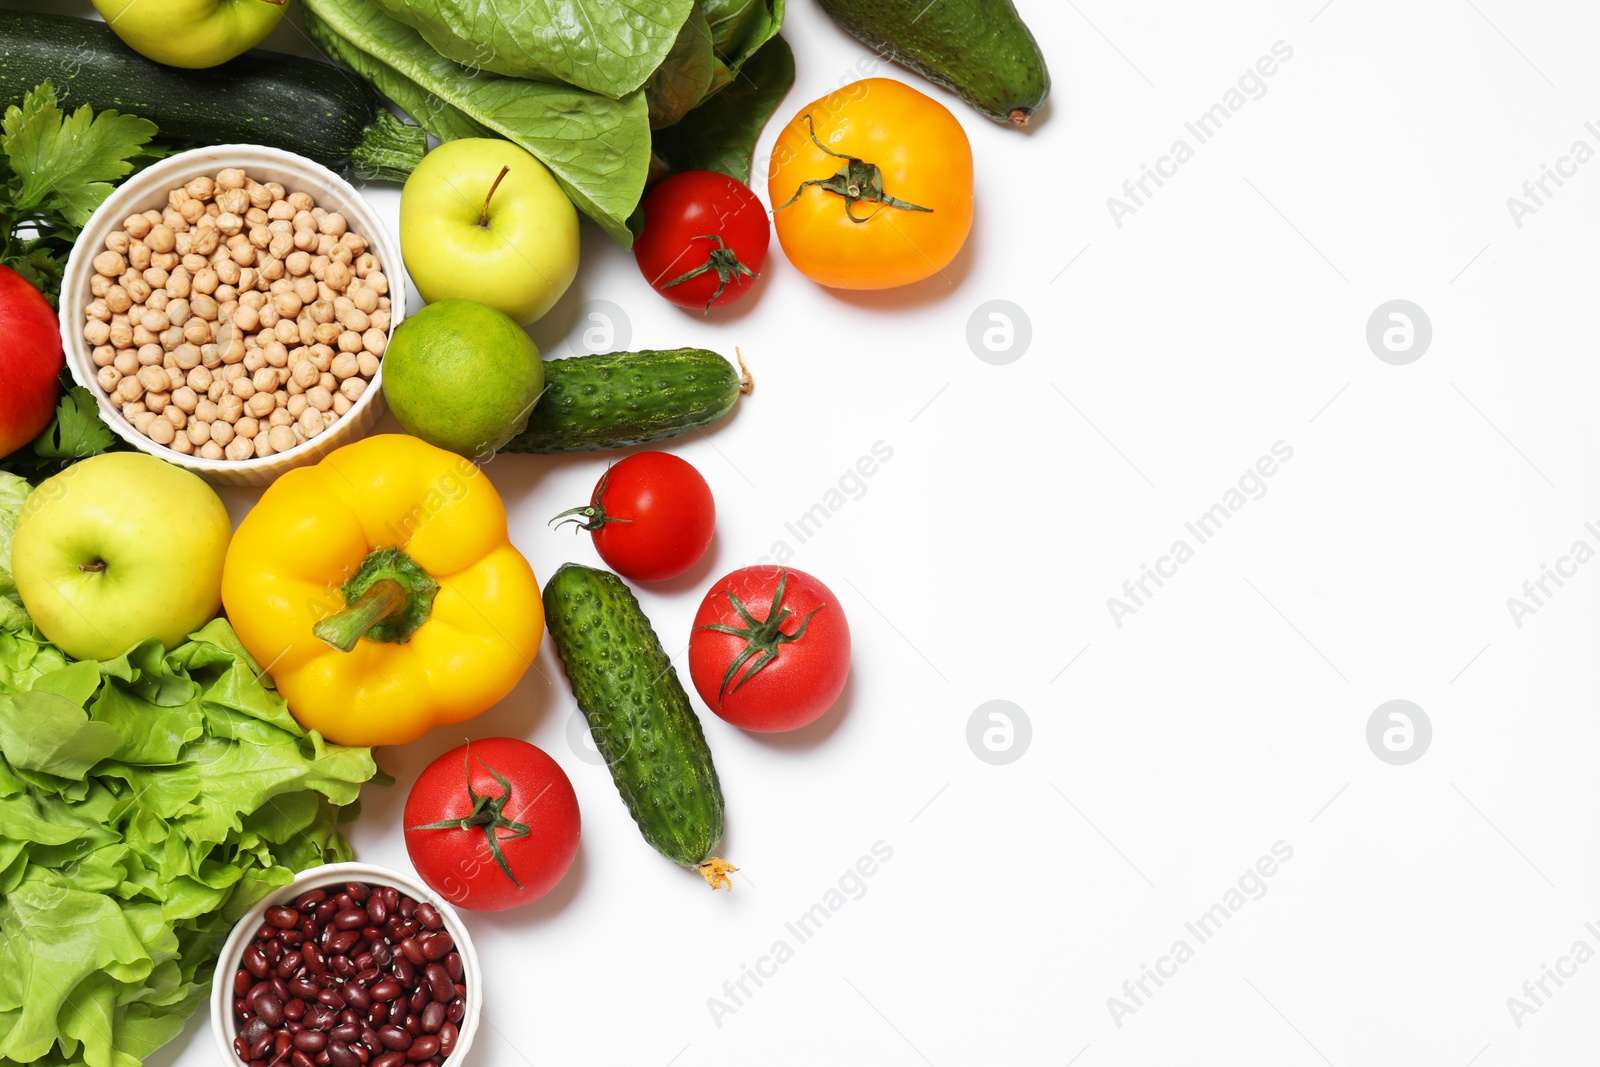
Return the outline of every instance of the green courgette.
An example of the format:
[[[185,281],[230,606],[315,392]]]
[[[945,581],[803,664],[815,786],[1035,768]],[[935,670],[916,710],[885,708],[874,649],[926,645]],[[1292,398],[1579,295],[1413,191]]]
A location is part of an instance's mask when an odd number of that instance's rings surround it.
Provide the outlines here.
[[[607,762],[620,795],[646,840],[667,858],[701,873],[712,888],[732,888],[727,873],[737,870],[713,854],[724,833],[723,795],[702,728],[668,656],[631,591],[614,573],[567,563],[548,582],[542,592],[548,630],[580,709],[586,717],[597,749]]]
[[[545,362],[545,391],[530,414],[526,428],[500,450],[504,452],[545,454],[615,449],[670,438],[704,427],[722,418],[753,385],[741,362],[738,369],[717,353],[699,349],[676,349],[573,357]]]
[[[389,113],[373,90],[360,79],[328,63],[255,49],[214,68],[191,70],[164,66],[142,57],[127,46],[103,23],[68,16],[9,12],[0,17],[0,107],[19,102],[30,89],[47,79],[55,85],[64,108],[82,105],[141,116],[155,123],[163,140],[204,145],[235,143],[259,144],[297,152],[352,178],[404,180],[426,152],[426,133],[418,127],[406,125]]]

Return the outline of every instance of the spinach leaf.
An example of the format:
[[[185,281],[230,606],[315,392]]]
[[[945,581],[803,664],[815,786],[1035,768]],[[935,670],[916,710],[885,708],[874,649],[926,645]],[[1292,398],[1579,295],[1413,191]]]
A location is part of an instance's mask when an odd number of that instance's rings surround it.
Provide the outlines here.
[[[711,29],[716,63],[708,96],[731,84],[741,70],[745,62],[778,33],[782,25],[785,11],[785,0],[701,0]]]
[[[367,0],[307,0],[302,4],[312,36],[326,48],[342,56],[358,50],[412,86],[394,85],[397,92],[421,112],[412,116],[437,136],[462,136],[465,119],[522,146],[546,164],[574,203],[626,248],[633,242],[626,221],[642,194],[650,153],[648,108],[642,91],[617,100],[575,88],[468,70],[440,55],[413,29],[392,18]]]
[[[701,7],[697,3],[678,37],[673,49],[645,86],[652,130],[674,124],[701,102],[710,87],[715,63],[710,29]]]
[[[692,0],[527,0],[505,6],[478,0],[377,0],[388,14],[417,30],[422,38],[442,55],[469,67],[506,75],[567,84],[619,99],[640,88],[669,54],[694,4]]]
[[[782,37],[773,37],[745,65],[738,80],[673,126],[654,132],[654,153],[674,171],[702,169],[718,171],[749,184],[754,151],[765,125],[795,80],[793,53]]]

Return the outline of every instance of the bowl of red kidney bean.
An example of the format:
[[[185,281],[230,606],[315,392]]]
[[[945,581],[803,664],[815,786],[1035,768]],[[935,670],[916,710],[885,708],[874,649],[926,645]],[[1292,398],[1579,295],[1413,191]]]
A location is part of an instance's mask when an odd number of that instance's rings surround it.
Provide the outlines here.
[[[469,935],[455,910],[416,880],[392,870],[360,863],[341,863],[310,869],[255,906],[235,927],[219,956],[211,1002],[212,1026],[224,1062],[238,1067],[443,1067],[461,1064],[476,1032],[482,999],[480,967]]]

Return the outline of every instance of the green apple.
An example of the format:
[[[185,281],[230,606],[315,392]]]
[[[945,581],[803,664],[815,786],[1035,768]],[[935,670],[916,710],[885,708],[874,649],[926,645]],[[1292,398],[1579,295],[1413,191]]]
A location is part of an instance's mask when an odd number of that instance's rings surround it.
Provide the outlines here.
[[[473,300],[500,310],[524,326],[538,320],[561,298],[575,276],[579,257],[578,213],[547,168],[537,158],[508,140],[466,138],[446,142],[428,154],[404,184],[400,213],[400,233],[405,266],[422,297],[429,303],[455,298]]]
[[[174,67],[205,68],[219,65],[260,43],[282,19],[287,7],[286,0],[93,0],[93,4],[116,34],[133,49],[151,60]]]
[[[13,537],[11,562],[13,577],[26,609],[46,637],[75,659],[112,659],[139,642],[154,637],[171,649],[218,613],[223,564],[232,529],[228,513],[215,492],[196,475],[141,452],[115,452],[84,459],[40,484],[26,500]]]

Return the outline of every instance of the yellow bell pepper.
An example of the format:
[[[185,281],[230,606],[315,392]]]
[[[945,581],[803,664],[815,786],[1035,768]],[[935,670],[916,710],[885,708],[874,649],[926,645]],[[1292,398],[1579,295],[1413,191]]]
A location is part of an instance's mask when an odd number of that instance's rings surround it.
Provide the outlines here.
[[[225,559],[221,598],[244,647],[271,675],[297,721],[340,745],[363,746],[407,743],[435,725],[469,720],[506,696],[533,662],[541,642],[544,616],[537,579],[525,558],[510,544],[504,504],[484,473],[468,460],[406,435],[379,435],[336,450],[316,465],[287,472],[270,487],[238,528]]]

